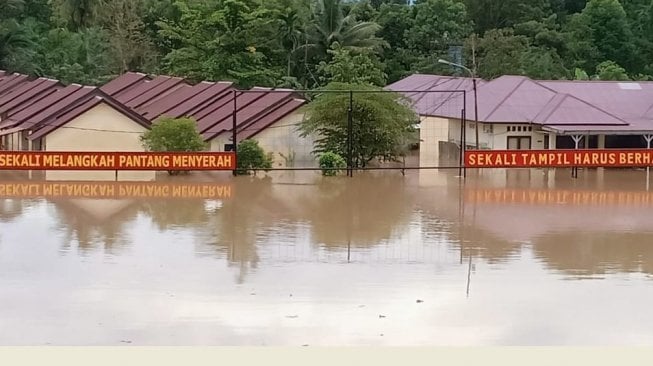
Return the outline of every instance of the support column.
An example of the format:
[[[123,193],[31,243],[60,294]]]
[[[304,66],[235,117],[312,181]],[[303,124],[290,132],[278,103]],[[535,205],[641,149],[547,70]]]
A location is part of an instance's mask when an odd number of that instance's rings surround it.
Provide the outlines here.
[[[605,142],[606,136],[604,135],[598,135],[598,149],[605,149]]]
[[[646,190],[649,191],[650,185],[650,167],[647,166],[646,171]],[[649,135],[644,135],[644,139],[646,140],[647,144],[647,149],[649,149],[651,148],[651,144],[653,140],[653,135]]]
[[[572,135],[571,137],[575,144],[575,147],[576,151],[579,147],[579,144],[583,137],[582,135]],[[578,178],[578,167],[573,167],[572,170],[572,178]]]

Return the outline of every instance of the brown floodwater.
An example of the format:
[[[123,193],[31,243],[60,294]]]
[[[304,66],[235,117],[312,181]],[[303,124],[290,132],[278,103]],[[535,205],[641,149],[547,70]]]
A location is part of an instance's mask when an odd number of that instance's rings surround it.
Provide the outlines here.
[[[578,179],[571,179],[569,170],[470,170],[464,185],[454,172],[376,172],[347,177],[324,178],[313,172],[275,173],[255,178],[197,174],[187,177],[162,177],[155,183],[40,182],[7,171],[0,175],[0,345],[288,345],[292,346],[383,345],[652,345],[653,335],[653,191],[647,191],[646,172],[629,170],[582,170]]]

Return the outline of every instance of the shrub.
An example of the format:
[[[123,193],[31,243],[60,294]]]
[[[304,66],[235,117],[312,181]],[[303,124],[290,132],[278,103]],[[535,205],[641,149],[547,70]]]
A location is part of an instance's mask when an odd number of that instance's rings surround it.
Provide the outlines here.
[[[322,174],[325,176],[334,176],[342,169],[346,168],[347,165],[345,160],[343,157],[336,153],[328,151],[320,155],[319,160],[319,165],[322,170]]]
[[[240,175],[249,175],[252,169],[261,169],[266,170],[272,168],[272,157],[261,148],[256,140],[244,140],[238,144],[237,151],[237,168],[236,173]]]
[[[164,117],[159,119],[153,124],[152,128],[143,134],[140,138],[144,147],[150,151],[187,152],[201,151],[205,149],[206,145],[201,135],[197,130],[195,120],[191,118],[174,118]],[[176,175],[180,173],[179,171],[169,171],[168,173],[172,175]]]

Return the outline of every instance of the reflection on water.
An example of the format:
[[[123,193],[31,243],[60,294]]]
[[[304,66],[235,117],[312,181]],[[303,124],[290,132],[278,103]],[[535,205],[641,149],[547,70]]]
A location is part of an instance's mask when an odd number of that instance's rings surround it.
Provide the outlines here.
[[[0,174],[0,304],[0,344],[62,344],[365,345],[449,345],[650,344],[653,339],[649,306],[653,298],[647,290],[653,277],[653,193],[645,191],[645,172],[587,170],[575,181],[566,170],[470,170],[464,183],[451,172],[374,173],[326,179],[313,172],[271,174],[266,177],[231,177],[227,174],[198,174],[188,177],[161,177],[155,182],[44,182],[9,173]]]

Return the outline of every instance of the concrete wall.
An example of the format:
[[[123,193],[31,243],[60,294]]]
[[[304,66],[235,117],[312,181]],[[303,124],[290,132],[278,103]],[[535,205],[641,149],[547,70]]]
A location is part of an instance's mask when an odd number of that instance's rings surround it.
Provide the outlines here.
[[[446,118],[434,117],[422,117],[420,124],[420,166],[438,166],[440,160],[439,141],[449,141],[451,132],[455,134],[452,129],[457,121],[460,128],[460,121],[450,120]],[[458,132],[457,137],[461,134]]]
[[[304,117],[304,113],[296,112],[290,114],[271,125],[251,138],[257,140],[266,153],[272,153],[274,161],[273,167],[285,167],[289,166],[302,167],[312,167],[317,165],[315,157],[310,153],[313,149],[313,139],[300,137],[298,128]],[[232,143],[230,140],[231,134],[228,132],[220,135],[210,141],[210,151],[224,151],[224,145]],[[287,161],[283,156],[289,157],[294,154],[294,160]]]
[[[147,129],[123,114],[106,104],[102,103],[86,112],[59,128],[53,131],[44,138],[44,151],[145,151],[139,138]],[[112,171],[46,171],[46,180],[116,180],[116,173]],[[135,181],[154,180],[156,172],[152,171],[118,171],[117,180]]]

